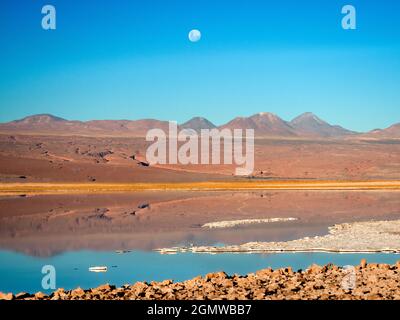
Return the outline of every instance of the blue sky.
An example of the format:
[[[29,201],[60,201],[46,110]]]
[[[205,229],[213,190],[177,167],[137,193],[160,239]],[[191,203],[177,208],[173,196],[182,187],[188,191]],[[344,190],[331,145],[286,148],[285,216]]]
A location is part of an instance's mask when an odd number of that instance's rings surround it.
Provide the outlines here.
[[[279,1],[257,0],[117,0],[113,1],[65,0],[1,0],[0,6],[0,121],[7,121],[38,113],[49,113],[69,119],[85,120],[96,119],[125,119],[156,118],[181,122],[199,114],[220,125],[236,116],[246,116],[263,111],[271,111],[288,121],[302,112],[311,111],[331,123],[362,131],[388,126],[400,120],[400,1],[378,0],[329,0],[285,0]],[[41,7],[46,4],[53,4],[57,11],[57,30],[47,32],[41,28]],[[341,8],[348,3],[354,5],[357,11],[357,30],[342,30],[341,25]],[[202,31],[202,40],[192,44],[186,36],[193,27]]]

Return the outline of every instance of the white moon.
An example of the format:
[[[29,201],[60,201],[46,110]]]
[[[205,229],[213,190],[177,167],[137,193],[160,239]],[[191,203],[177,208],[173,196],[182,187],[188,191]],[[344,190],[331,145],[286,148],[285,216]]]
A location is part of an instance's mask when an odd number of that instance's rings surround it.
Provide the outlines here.
[[[195,29],[194,29],[189,32],[188,37],[191,42],[198,42],[201,38],[201,32],[199,30]]]

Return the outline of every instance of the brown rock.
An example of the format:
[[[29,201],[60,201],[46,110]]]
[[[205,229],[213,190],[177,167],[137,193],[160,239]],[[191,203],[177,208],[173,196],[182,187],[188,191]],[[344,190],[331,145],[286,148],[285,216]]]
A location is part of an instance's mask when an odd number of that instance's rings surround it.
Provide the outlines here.
[[[66,299],[68,296],[64,289],[62,288],[60,288],[56,290],[51,296],[51,300],[55,300]]]
[[[313,288],[317,290],[324,289],[325,287],[323,282],[316,282],[313,286]]]
[[[72,290],[71,293],[72,297],[75,298],[83,298],[81,297],[85,296],[85,291],[83,289],[79,288]]]
[[[260,270],[256,272],[256,276],[259,277],[263,278],[266,277],[270,276],[273,271],[271,268],[267,268],[267,269]]]
[[[372,284],[374,285],[378,282],[378,278],[375,274],[371,274],[373,275],[368,276],[367,281],[368,284]]]
[[[0,292],[0,300],[12,300],[14,299],[14,295],[11,293],[7,293],[7,294]]]
[[[258,300],[263,300],[265,297],[265,290],[263,289],[256,289],[253,293],[253,299]]]
[[[291,291],[296,292],[300,290],[301,290],[301,283],[299,282],[287,282],[286,284],[286,288]]]
[[[226,278],[227,276],[225,272],[217,272],[215,273],[209,273],[205,276],[205,280],[208,281],[213,281],[213,280],[215,281],[216,279],[221,280]]]
[[[112,292],[115,292],[115,296],[119,297],[120,298],[124,297],[126,292],[127,291],[123,288],[119,288],[117,289],[116,289]]]
[[[172,284],[174,282],[171,280],[165,280],[161,282],[160,285],[163,286],[168,286]]]
[[[378,264],[374,263],[371,263],[367,264],[368,269],[370,269],[374,270],[378,268]]]
[[[321,266],[314,264],[310,266],[307,271],[308,271],[309,274],[317,274],[321,272],[322,268]]]
[[[146,290],[145,294],[145,298],[148,299],[156,298],[155,297],[155,292],[152,290]]]
[[[110,291],[115,289],[115,286],[114,285],[106,284],[104,285],[102,285],[96,288],[97,290],[102,291]]]
[[[47,296],[45,294],[41,292],[36,292],[38,293],[34,293],[36,294],[34,295],[36,299],[43,299]]]
[[[332,263],[328,263],[328,264],[321,268],[322,273],[323,272],[326,272],[332,270],[333,266],[333,265]]]
[[[17,299],[25,299],[31,297],[31,294],[23,292],[21,292],[15,295],[16,300]]]
[[[267,288],[266,293],[270,295],[271,294],[273,294],[277,292],[277,290],[281,287],[278,284],[274,283],[273,283],[267,286]]]
[[[222,287],[226,289],[232,287],[233,285],[233,281],[229,279],[225,279],[221,281],[220,284]]]
[[[287,267],[286,269],[285,267],[285,273],[289,274],[291,276],[294,274],[292,268],[291,267]]]

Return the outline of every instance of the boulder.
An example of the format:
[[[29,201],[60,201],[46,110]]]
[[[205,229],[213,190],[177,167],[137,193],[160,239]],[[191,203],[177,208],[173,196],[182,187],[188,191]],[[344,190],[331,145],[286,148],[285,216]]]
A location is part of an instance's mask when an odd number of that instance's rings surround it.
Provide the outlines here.
[[[322,268],[321,266],[314,264],[312,265],[307,269],[307,273],[312,274],[317,274],[321,272]]]
[[[106,284],[104,285],[102,285],[96,288],[98,291],[107,292],[115,289],[116,287],[114,285]]]
[[[14,299],[14,295],[11,293],[6,293],[8,294],[0,292],[0,300],[12,300]]]
[[[47,297],[44,293],[40,292],[36,292],[34,296],[35,298],[40,300],[45,298],[46,297]]]
[[[366,268],[367,264],[367,263],[366,259],[362,259],[360,262],[360,267],[362,268]]]
[[[25,299],[31,297],[31,294],[25,292],[21,292],[15,295],[16,300],[17,299]]]
[[[85,291],[81,288],[76,288],[78,289],[75,289],[71,291],[71,295],[72,299],[83,299],[85,295]]]

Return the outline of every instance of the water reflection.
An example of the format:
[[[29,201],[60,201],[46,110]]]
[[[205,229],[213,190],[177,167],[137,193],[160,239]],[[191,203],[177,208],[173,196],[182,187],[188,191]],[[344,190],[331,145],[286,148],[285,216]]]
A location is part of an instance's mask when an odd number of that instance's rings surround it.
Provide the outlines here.
[[[252,241],[279,241],[290,240],[312,235],[326,234],[328,226],[337,223],[375,219],[395,219],[400,217],[400,198],[396,192],[354,192],[330,191],[302,192],[266,192],[143,192],[112,194],[82,195],[55,195],[27,197],[0,198],[0,248],[22,252],[33,256],[48,257],[67,251],[86,250],[151,250],[155,248],[182,245],[211,245],[216,243],[237,244]],[[283,222],[259,225],[243,226],[227,229],[205,229],[201,227],[204,223],[225,220],[266,218],[297,217],[297,221]]]

